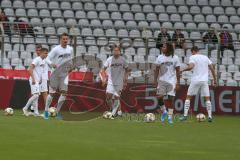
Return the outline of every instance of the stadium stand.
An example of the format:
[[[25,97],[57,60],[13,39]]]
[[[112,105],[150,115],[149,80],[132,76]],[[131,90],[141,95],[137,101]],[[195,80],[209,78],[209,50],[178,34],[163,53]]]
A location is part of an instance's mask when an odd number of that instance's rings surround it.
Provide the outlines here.
[[[12,34],[5,34],[4,39],[4,57],[2,67],[8,69],[23,69],[28,67],[34,55],[35,43],[40,43],[50,49],[56,45],[59,41],[57,36],[64,32],[68,33],[72,36],[77,36],[76,49],[76,55],[88,54],[95,55],[104,61],[110,54],[103,47],[111,42],[118,42],[122,40],[132,40],[133,46],[124,50],[126,56],[130,62],[135,63],[153,62],[160,53],[159,49],[155,45],[158,34],[161,27],[169,28],[169,34],[172,36],[174,29],[182,29],[186,40],[187,50],[176,49],[176,53],[181,57],[183,67],[187,62],[190,55],[189,48],[194,45],[198,46],[204,54],[208,55],[214,63],[220,62],[219,66],[220,78],[224,81],[220,83],[224,85],[240,86],[239,79],[240,52],[239,43],[239,32],[240,0],[180,0],[176,1],[170,0],[83,0],[79,1],[75,0],[59,0],[55,1],[45,0],[16,0],[12,1],[8,0],[1,0],[1,10],[4,11],[11,25],[10,30]],[[225,50],[223,55],[218,62],[216,49],[209,52],[205,49],[205,45],[202,41],[203,34],[211,27],[215,27],[216,29],[220,29],[226,25],[233,38],[234,51],[229,50]],[[28,33],[24,34],[19,33],[19,28],[14,28],[14,22],[17,18],[27,23],[33,27],[34,35]],[[189,78],[189,74],[185,74],[181,80],[181,84],[187,84],[187,78]],[[71,40],[72,45],[74,40]]]

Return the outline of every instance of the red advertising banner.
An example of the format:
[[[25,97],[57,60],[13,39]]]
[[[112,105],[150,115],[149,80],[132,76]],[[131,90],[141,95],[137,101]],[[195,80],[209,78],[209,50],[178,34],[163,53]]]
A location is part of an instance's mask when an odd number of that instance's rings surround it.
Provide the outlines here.
[[[78,82],[70,82],[69,87],[68,97],[65,104],[65,108],[67,108],[72,111],[87,111],[91,110],[102,111],[107,110],[107,106],[105,102],[105,88],[99,83],[90,83]],[[140,84],[128,84],[127,88],[123,92],[121,98],[121,107],[124,112],[156,112],[159,110],[157,105],[156,90],[152,85]],[[223,114],[240,115],[240,87],[233,87],[221,86],[223,87],[210,88],[211,100],[214,114]],[[27,80],[8,80],[0,80],[0,89],[1,87],[0,96],[0,108],[5,108],[9,106],[13,106],[16,108],[21,108],[26,104],[27,100],[30,95],[30,88]],[[179,113],[183,112],[185,97],[186,99],[187,86],[181,86],[180,90],[177,92],[174,104],[175,106],[175,112]],[[193,112],[201,112],[206,113],[206,109],[204,104],[204,100],[198,95],[191,101],[191,108]],[[40,101],[40,108],[43,108],[43,103],[41,98]],[[55,101],[56,104],[56,98]]]

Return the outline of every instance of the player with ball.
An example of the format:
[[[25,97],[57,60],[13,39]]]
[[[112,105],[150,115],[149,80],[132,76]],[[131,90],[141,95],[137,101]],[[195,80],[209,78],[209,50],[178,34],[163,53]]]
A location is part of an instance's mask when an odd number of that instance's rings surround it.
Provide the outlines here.
[[[190,105],[190,101],[192,97],[193,96],[197,95],[197,94],[200,89],[201,93],[201,96],[204,97],[207,109],[208,115],[208,122],[212,122],[212,105],[211,105],[209,89],[208,82],[208,70],[209,68],[213,76],[214,81],[214,85],[216,85],[216,77],[212,63],[210,59],[206,56],[199,53],[199,51],[198,47],[194,46],[193,46],[191,50],[192,52],[192,56],[190,56],[189,61],[188,67],[182,70],[181,73],[185,71],[189,71],[192,70],[193,72],[190,85],[188,89],[187,96],[184,107],[184,113],[183,117],[180,118],[181,121],[186,121]]]

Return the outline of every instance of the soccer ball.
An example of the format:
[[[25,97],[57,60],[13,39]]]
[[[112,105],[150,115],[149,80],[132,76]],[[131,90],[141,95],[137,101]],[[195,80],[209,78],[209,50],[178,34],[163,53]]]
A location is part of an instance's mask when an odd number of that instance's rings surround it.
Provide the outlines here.
[[[202,122],[206,120],[206,116],[202,113],[200,113],[196,115],[196,118],[198,122]]]
[[[154,114],[152,113],[147,113],[144,117],[144,121],[147,122],[154,122],[155,120],[156,119]]]
[[[112,116],[111,112],[107,111],[106,110],[103,114],[103,118],[107,119],[111,117]]]
[[[49,113],[50,118],[51,117],[55,117],[57,115],[57,111],[55,107],[50,107],[48,111]]]
[[[7,116],[12,116],[14,114],[14,110],[11,108],[9,107],[4,110],[4,114]]]

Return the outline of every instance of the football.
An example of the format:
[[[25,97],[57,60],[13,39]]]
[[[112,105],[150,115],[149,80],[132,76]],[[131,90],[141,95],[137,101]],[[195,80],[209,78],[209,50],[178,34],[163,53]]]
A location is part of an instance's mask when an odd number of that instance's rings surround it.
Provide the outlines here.
[[[55,107],[50,107],[48,111],[49,113],[50,118],[51,117],[55,117],[57,115],[57,111]]]
[[[147,122],[154,122],[155,120],[155,115],[152,113],[147,113],[144,118],[144,121]]]
[[[111,117],[112,114],[110,113],[112,112],[106,111],[103,113],[103,118],[107,119]]]
[[[12,116],[14,114],[14,110],[11,108],[9,107],[4,110],[4,114],[7,116]]]
[[[206,120],[206,116],[202,113],[200,113],[196,115],[196,118],[198,122],[202,122]]]

